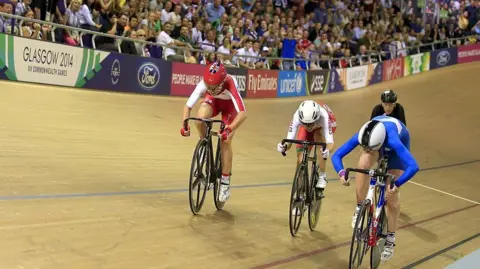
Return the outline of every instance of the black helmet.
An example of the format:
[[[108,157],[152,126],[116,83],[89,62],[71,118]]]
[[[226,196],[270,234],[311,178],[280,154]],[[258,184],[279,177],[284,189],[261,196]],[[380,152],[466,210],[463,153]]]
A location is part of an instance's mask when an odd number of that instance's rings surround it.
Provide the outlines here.
[[[384,103],[396,103],[397,99],[397,96],[395,92],[391,90],[387,90],[383,92],[381,96],[381,101]]]

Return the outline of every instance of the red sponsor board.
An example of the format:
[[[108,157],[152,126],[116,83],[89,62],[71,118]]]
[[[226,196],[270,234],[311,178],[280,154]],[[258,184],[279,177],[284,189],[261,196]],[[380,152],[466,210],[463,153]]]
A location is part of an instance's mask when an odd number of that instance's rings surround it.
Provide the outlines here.
[[[272,98],[277,97],[277,91],[278,71],[270,70],[248,70],[248,77],[247,84],[248,82],[247,93],[247,98]]]
[[[475,44],[471,45],[463,46],[458,47],[458,63],[466,63],[476,61],[480,61],[480,44]]]
[[[171,95],[174,96],[190,96],[193,91],[197,85],[203,78],[203,74],[206,67],[204,65],[194,64],[189,64],[173,62],[172,65]]]
[[[403,77],[404,73],[404,59],[403,57],[399,57],[391,60],[385,61],[383,65],[383,81],[394,80]]]

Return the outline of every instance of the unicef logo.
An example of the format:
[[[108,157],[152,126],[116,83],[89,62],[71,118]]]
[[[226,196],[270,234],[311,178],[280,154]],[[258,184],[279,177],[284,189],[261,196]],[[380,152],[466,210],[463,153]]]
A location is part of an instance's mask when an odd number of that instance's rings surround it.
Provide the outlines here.
[[[439,53],[436,58],[437,64],[441,66],[444,66],[448,64],[450,60],[450,53],[447,51],[443,51]]]
[[[111,71],[111,81],[113,85],[115,85],[119,82],[120,74],[120,62],[116,58],[112,64]]]
[[[303,90],[302,89],[303,78],[301,74],[297,73],[296,76],[296,92],[299,93]]]
[[[156,65],[155,65],[151,63],[146,63],[141,66],[138,71],[137,78],[138,81],[144,88],[149,89],[153,89],[158,83],[160,79],[160,72]]]

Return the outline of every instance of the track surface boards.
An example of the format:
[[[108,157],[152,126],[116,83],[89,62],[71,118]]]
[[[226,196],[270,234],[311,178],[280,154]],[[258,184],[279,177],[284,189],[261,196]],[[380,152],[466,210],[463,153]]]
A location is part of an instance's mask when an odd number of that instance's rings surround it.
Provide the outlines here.
[[[224,210],[216,213],[210,191],[200,216],[192,216],[188,204],[188,179],[191,156],[197,140],[196,130],[190,138],[180,137],[181,117],[185,98],[159,97],[80,90],[0,81],[0,239],[1,268],[232,268],[347,268],[351,223],[355,202],[354,185],[342,187],[328,163],[329,182],[317,231],[310,232],[305,218],[296,239],[292,239],[288,229],[289,197],[295,162],[293,151],[285,158],[276,151],[276,144],[285,136],[293,113],[303,98],[266,100],[245,100],[249,117],[235,136],[232,195]],[[357,131],[368,118],[382,91],[390,87],[398,92],[400,102],[405,106],[413,153],[423,170],[411,181],[458,196],[454,197],[413,183],[406,184],[401,191],[402,205],[395,257],[381,268],[401,268],[433,253],[480,232],[480,201],[478,173],[480,169],[480,131],[478,102],[480,94],[477,84],[473,83],[480,67],[478,63],[445,68],[351,92],[311,97],[321,99],[332,108],[339,122],[335,138],[338,147]],[[441,268],[480,247],[479,237],[421,264],[417,268]],[[354,153],[346,159],[346,165],[355,166],[359,153]]]

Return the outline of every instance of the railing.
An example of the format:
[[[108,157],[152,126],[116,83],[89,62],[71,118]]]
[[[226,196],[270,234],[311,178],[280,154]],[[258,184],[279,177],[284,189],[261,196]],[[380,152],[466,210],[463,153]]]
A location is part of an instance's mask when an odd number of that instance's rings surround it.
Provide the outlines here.
[[[50,26],[51,37],[53,42],[55,42],[55,29],[59,28],[67,30],[80,32],[80,47],[84,46],[82,38],[85,34],[92,34],[92,40],[93,48],[96,49],[95,39],[99,36],[111,38],[115,40],[117,49],[119,53],[122,53],[120,44],[125,41],[129,41],[142,44],[142,56],[146,57],[144,48],[148,45],[157,47],[161,47],[163,51],[168,48],[183,51],[184,58],[188,53],[195,52],[200,53],[205,61],[205,53],[209,54],[212,53],[216,55],[231,56],[233,55],[217,52],[213,52],[191,48],[161,45],[157,43],[130,38],[121,36],[117,36],[89,30],[35,19],[32,19],[20,16],[0,12],[0,16],[13,19],[18,20],[19,35],[23,36],[22,27],[25,21]],[[388,56],[390,52],[383,51],[379,52],[372,52],[367,55],[361,56],[344,57],[314,60],[301,58],[292,58],[270,57],[242,55],[236,57],[259,59],[265,60],[267,69],[270,69],[269,61],[280,61],[280,70],[283,70],[283,61],[293,63],[306,61],[309,62],[314,61],[318,67],[320,62],[327,62],[329,69],[333,69],[335,68],[333,64],[336,61],[347,60],[349,67],[352,67],[354,62],[358,61],[360,65],[369,64],[382,61],[382,56]],[[427,51],[433,51],[436,49],[436,45],[443,45],[446,43],[448,47],[456,46],[453,42],[463,44],[468,37],[461,37],[459,38],[454,38],[443,41],[438,41],[430,43],[407,47],[401,49],[399,50],[408,52],[411,51],[417,51],[414,53],[420,53],[422,48],[426,47],[432,49]],[[163,58],[166,59],[166,54],[162,53]],[[238,61],[235,66],[239,67]],[[309,68],[308,63],[307,65],[307,71]],[[396,56],[389,55],[393,58]],[[16,26],[12,23],[12,27]],[[255,69],[254,65],[251,69]],[[363,59],[368,58],[368,60]]]

